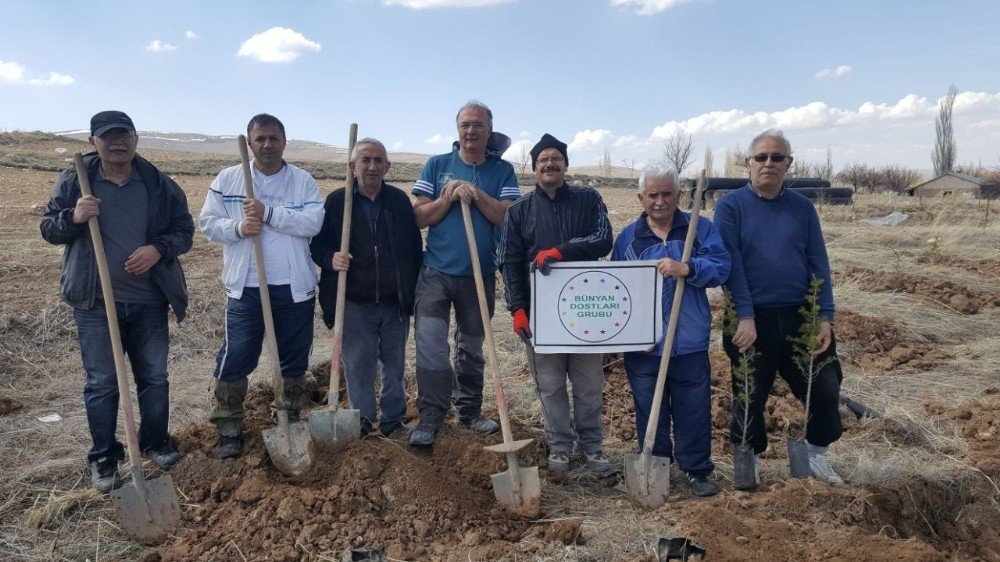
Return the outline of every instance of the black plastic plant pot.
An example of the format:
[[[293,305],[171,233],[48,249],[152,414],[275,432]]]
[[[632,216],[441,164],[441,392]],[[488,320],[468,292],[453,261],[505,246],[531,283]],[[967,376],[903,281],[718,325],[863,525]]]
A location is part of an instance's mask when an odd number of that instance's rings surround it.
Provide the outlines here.
[[[809,463],[807,445],[804,440],[793,440],[789,439],[787,442],[789,467],[791,478],[802,479],[810,478],[812,475]]]
[[[734,469],[734,487],[739,490],[753,490],[759,485],[759,475],[755,461],[755,457],[753,449],[747,445],[737,445],[735,448],[733,461]]]

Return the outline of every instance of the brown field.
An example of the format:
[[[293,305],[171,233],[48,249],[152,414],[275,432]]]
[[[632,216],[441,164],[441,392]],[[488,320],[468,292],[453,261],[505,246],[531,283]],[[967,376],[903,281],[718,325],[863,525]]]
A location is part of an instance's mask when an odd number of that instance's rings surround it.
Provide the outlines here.
[[[207,420],[211,375],[222,332],[221,248],[196,234],[194,249],[183,257],[191,299],[189,320],[171,324],[172,431],[185,458],[170,472],[180,492],[185,521],[177,533],[157,548],[133,543],[120,531],[111,501],[91,490],[85,456],[90,442],[81,398],[83,375],[72,316],[57,294],[61,251],[39,238],[38,222],[58,170],[83,143],[28,133],[3,133],[0,146],[0,382],[0,560],[338,560],[345,547],[380,547],[394,560],[654,560],[657,537],[680,534],[702,544],[713,560],[1000,560],[1000,243],[1000,220],[980,202],[859,196],[856,205],[820,209],[835,276],[838,342],[845,365],[844,393],[885,413],[885,418],[858,420],[844,410],[845,437],[830,450],[834,465],[850,484],[836,489],[813,480],[788,480],[783,440],[801,431],[801,407],[779,386],[767,409],[772,446],[763,458],[763,486],[753,494],[731,490],[731,457],[727,440],[730,400],[727,363],[713,334],[714,453],[722,493],[706,501],[693,498],[678,478],[670,503],[651,513],[637,508],[613,482],[600,482],[578,467],[559,483],[546,477],[539,407],[520,345],[511,333],[508,316],[499,312],[493,322],[517,435],[535,437],[540,444],[522,459],[543,469],[543,515],[534,521],[515,518],[494,505],[488,475],[501,469],[502,459],[480,448],[498,438],[481,439],[456,428],[445,429],[432,454],[413,453],[402,439],[364,439],[334,456],[324,456],[301,478],[284,477],[270,465],[257,430],[268,425],[269,387],[258,383],[251,394],[247,453],[240,459],[220,461],[212,457],[215,436]],[[636,445],[631,399],[619,358],[606,356],[605,449],[617,462]],[[149,152],[145,156],[175,173],[197,217],[213,173],[229,163],[224,156]],[[329,334],[317,317],[311,399],[321,403],[328,370]],[[617,233],[639,210],[633,190],[601,188]],[[879,228],[856,223],[859,218],[884,215],[898,209],[912,217],[900,226]],[[62,421],[44,424],[36,418],[56,412]],[[324,195],[342,181],[321,179]],[[261,367],[253,380],[267,379],[268,370]]]

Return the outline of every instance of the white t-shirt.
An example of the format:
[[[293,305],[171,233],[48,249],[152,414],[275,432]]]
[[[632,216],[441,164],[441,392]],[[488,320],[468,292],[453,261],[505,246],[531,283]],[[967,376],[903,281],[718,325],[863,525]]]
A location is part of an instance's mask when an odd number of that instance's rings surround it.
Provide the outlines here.
[[[290,257],[294,249],[292,241],[294,237],[279,232],[268,224],[263,224],[260,237],[264,258],[268,285],[287,285],[291,283],[291,264]],[[293,191],[288,183],[292,179],[286,166],[282,166],[281,170],[269,177],[255,167],[251,166],[256,198],[268,207],[281,207],[287,204],[285,196]],[[251,254],[244,286],[259,287],[258,275],[255,255]]]

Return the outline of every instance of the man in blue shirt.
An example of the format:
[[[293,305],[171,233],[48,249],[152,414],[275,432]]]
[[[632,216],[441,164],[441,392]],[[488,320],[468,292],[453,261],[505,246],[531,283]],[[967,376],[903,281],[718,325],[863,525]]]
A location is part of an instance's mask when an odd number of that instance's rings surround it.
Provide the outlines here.
[[[470,101],[456,115],[459,149],[429,159],[413,189],[415,218],[419,228],[428,227],[424,265],[417,282],[415,316],[416,371],[418,390],[419,425],[411,432],[409,444],[419,446],[431,446],[447,412],[454,403],[460,424],[485,435],[497,432],[499,424],[481,415],[484,365],[483,346],[484,334],[460,202],[469,203],[490,316],[494,309],[497,230],[510,203],[521,196],[512,165],[500,158],[501,151],[491,150],[488,145],[492,135],[492,112],[482,102]],[[454,306],[457,327],[455,342],[457,349],[454,365],[450,363],[449,316]]]
[[[711,371],[708,352],[711,328],[711,312],[706,293],[706,287],[717,287],[727,279],[730,269],[730,260],[718,231],[708,220],[699,220],[692,253],[687,263],[681,263],[691,213],[679,211],[680,181],[676,170],[653,166],[644,170],[640,176],[638,197],[644,209],[637,220],[624,228],[616,240],[612,254],[612,261],[657,259],[657,268],[665,278],[663,290],[663,316],[666,324],[672,307],[675,285],[678,279],[686,284],[670,360],[653,448],[653,455],[674,459],[685,474],[695,496],[704,497],[716,494],[718,489],[710,477],[715,468],[711,458]],[[641,448],[651,410],[664,344],[663,340],[648,352],[624,353],[624,364],[635,403],[637,436]],[[675,438],[671,442],[671,424]]]
[[[753,138],[746,164],[750,172],[750,182],[742,188],[727,194],[719,202],[713,217],[732,259],[732,271],[727,284],[740,322],[736,332],[722,342],[735,368],[742,353],[753,347],[759,354],[753,363],[755,386],[749,405],[750,415],[747,429],[742,427],[743,406],[735,399],[730,440],[739,444],[745,429],[750,444],[758,455],[767,449],[764,408],[776,374],[780,374],[800,401],[805,399],[808,377],[793,362],[794,348],[788,337],[797,337],[803,320],[799,312],[814,278],[821,280],[819,302],[822,321],[818,337],[817,361],[823,366],[813,381],[807,429],[807,441],[812,472],[818,478],[832,484],[844,484],[826,458],[827,447],[842,435],[839,411],[839,393],[842,371],[837,359],[833,332],[834,306],[830,268],[818,215],[810,199],[783,188],[783,181],[792,161],[790,144],[781,131],[770,129]]]

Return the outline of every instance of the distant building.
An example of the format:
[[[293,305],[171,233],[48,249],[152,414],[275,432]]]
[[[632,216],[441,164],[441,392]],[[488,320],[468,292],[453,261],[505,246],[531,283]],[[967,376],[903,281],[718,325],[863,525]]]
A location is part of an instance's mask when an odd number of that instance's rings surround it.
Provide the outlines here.
[[[986,182],[973,176],[955,172],[948,172],[925,182],[906,189],[907,195],[919,197],[948,197],[953,196],[980,197],[980,190]]]

